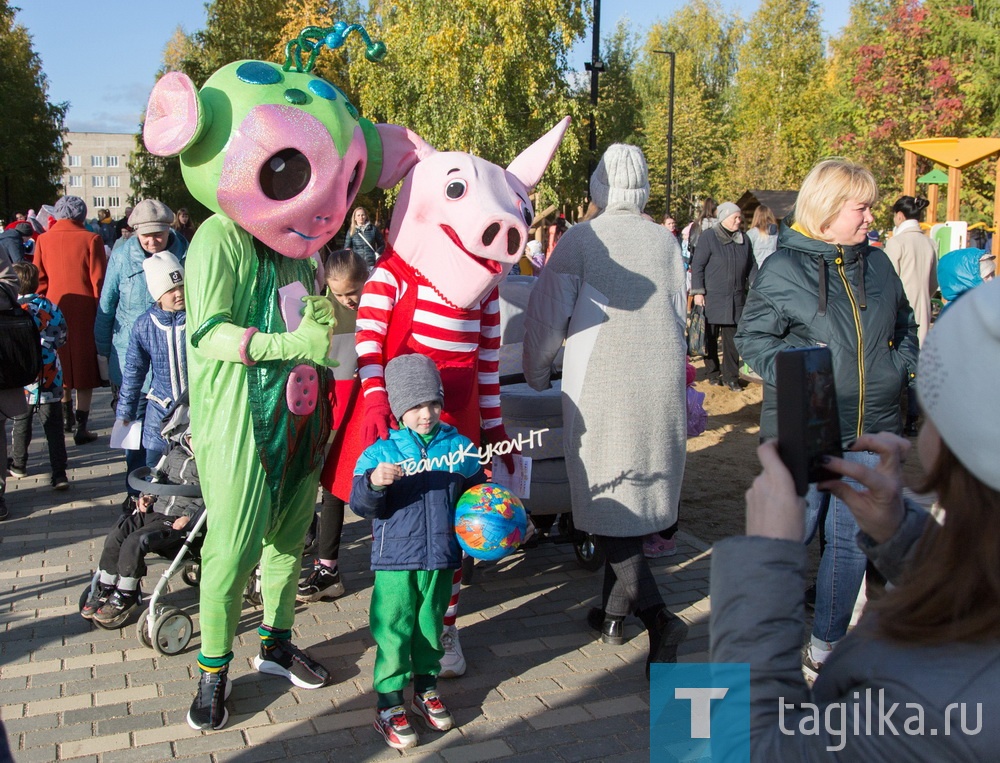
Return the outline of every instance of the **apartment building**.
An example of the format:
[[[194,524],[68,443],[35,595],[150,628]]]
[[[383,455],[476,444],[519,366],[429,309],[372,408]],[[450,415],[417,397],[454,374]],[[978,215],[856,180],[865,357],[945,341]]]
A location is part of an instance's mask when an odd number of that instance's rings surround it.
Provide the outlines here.
[[[88,206],[88,217],[94,217],[98,208],[108,208],[114,220],[122,216],[129,197],[133,192],[130,175],[127,165],[130,157],[135,148],[135,134],[125,133],[68,132],[65,139],[66,148],[62,181],[65,193],[83,198]]]

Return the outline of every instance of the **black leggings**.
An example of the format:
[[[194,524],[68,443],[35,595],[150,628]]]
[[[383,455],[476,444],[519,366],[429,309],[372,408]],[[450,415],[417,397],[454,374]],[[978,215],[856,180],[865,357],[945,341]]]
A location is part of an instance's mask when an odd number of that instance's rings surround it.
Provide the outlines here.
[[[621,537],[599,536],[606,556],[602,603],[606,615],[615,616],[623,616],[663,606],[663,600],[658,587],[643,553],[643,537]]]
[[[338,560],[341,537],[344,523],[345,509],[345,502],[335,496],[327,490],[323,489],[318,535],[317,554],[318,559]]]

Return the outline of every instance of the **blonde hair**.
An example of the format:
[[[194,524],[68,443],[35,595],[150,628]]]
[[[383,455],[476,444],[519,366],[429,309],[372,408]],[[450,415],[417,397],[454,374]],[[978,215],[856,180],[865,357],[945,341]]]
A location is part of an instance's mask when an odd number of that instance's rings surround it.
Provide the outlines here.
[[[874,176],[867,168],[842,158],[823,160],[813,167],[802,182],[795,205],[794,220],[812,238],[821,238],[822,232],[837,216],[846,201],[855,199],[871,205],[878,200],[877,185]]]

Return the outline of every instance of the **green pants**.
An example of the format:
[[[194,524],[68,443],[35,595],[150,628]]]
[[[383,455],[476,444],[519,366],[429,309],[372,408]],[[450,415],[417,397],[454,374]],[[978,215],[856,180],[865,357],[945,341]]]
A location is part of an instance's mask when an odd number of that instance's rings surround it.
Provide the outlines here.
[[[414,675],[438,675],[444,651],[439,644],[444,615],[451,597],[453,570],[435,570],[431,571],[376,571],[370,606],[370,628],[377,647],[374,669],[374,690],[380,694],[403,691]]]
[[[202,550],[200,598],[201,655],[211,658],[223,657],[230,652],[242,610],[244,587],[259,561],[262,573],[263,623],[279,630],[292,628],[304,540],[314,512],[318,483],[318,469],[290,495],[279,519],[275,521],[263,472],[253,448],[246,448],[242,458],[233,458],[228,465],[229,472],[206,477],[205,470],[201,471],[203,492],[208,510],[208,529]]]

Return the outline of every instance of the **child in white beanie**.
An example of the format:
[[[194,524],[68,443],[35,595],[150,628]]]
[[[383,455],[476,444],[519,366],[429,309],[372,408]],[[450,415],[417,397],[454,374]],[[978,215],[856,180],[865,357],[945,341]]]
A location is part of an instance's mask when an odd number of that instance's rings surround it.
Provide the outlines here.
[[[137,319],[131,333],[115,417],[126,425],[140,417],[140,400],[145,398],[145,408],[142,443],[147,453],[147,465],[154,468],[169,448],[160,432],[164,416],[187,388],[186,347],[186,317],[184,295],[184,269],[174,255],[167,250],[146,257],[143,265],[148,289],[156,304]],[[151,369],[151,381],[147,388],[146,379]]]

